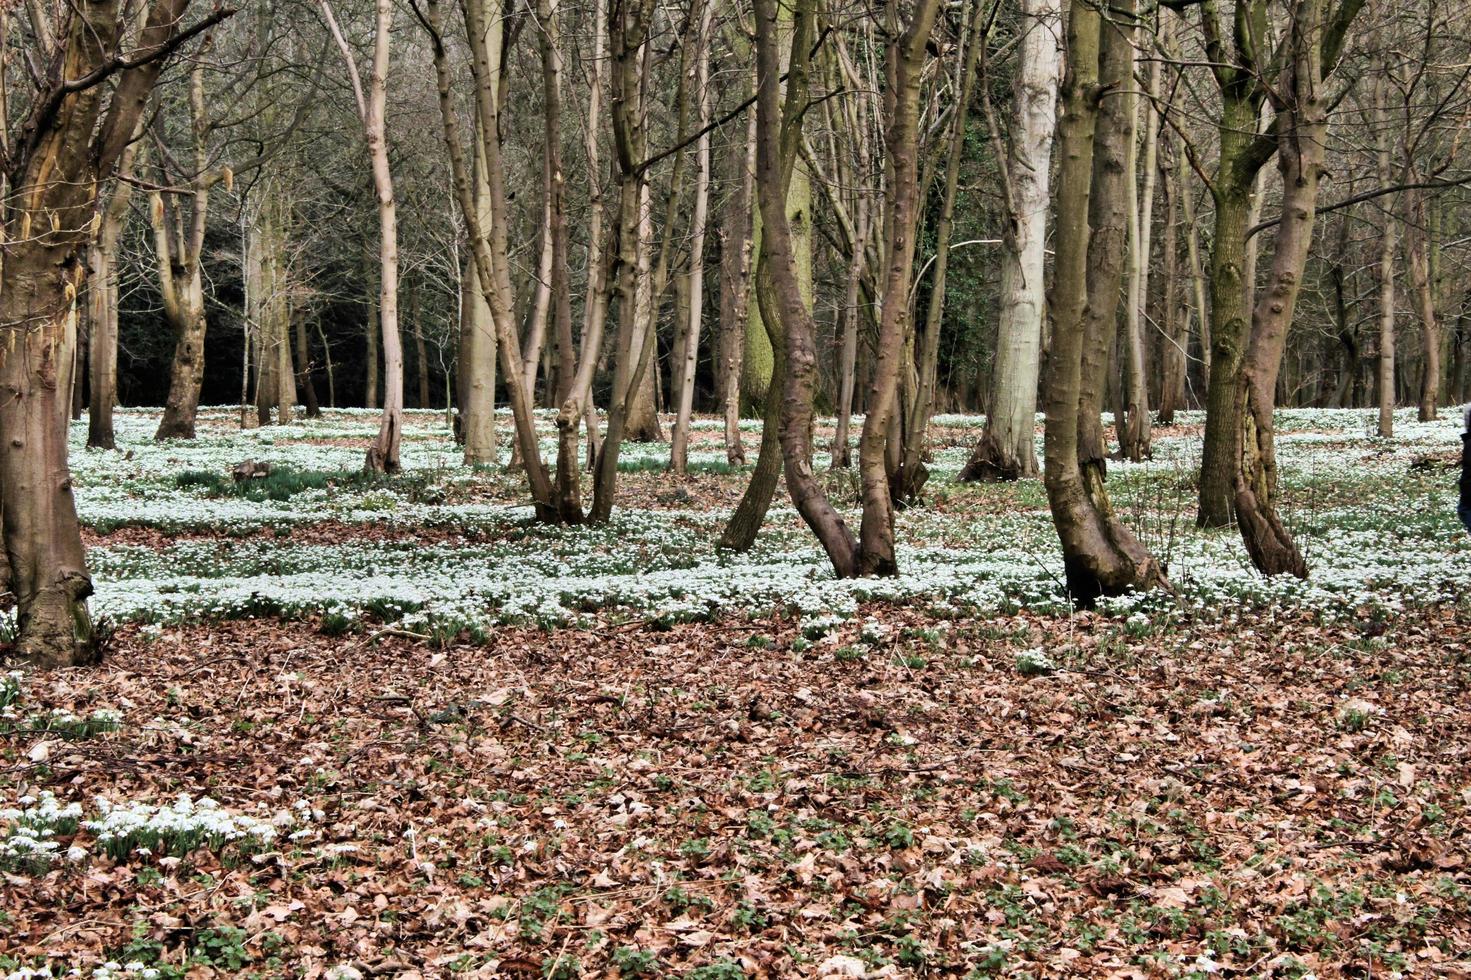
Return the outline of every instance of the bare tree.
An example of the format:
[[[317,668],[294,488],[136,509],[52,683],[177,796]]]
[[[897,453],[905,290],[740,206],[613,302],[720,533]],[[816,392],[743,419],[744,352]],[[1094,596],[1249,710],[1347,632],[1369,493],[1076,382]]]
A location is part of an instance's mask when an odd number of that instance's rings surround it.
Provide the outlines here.
[[[100,181],[112,172],[132,136],[164,64],[180,45],[230,13],[218,9],[203,23],[187,29],[182,24],[189,0],[154,0],[142,28],[129,46],[124,6],[116,0],[57,6],[53,15],[37,7],[35,22],[46,26],[45,37],[32,37],[38,64],[53,66],[21,109],[19,129],[6,132],[0,162],[0,236],[7,244],[0,265],[0,328],[8,335],[0,350],[0,383],[9,395],[0,402],[0,506],[11,590],[16,602],[19,654],[43,666],[83,663],[95,653],[93,628],[86,600],[93,591],[78,524],[67,456],[67,432],[75,354],[78,300],[85,275],[84,253],[97,236],[94,217]]]
[[[398,284],[399,268],[397,210],[385,123],[387,80],[391,57],[391,38],[395,9],[392,0],[375,0],[375,25],[369,84],[365,92],[354,52],[341,31],[329,0],[321,0],[322,11],[348,71],[369,153],[378,208],[380,237],[380,283],[378,313],[381,327],[384,362],[384,386],[383,415],[378,436],[366,455],[365,469],[371,472],[398,473],[403,419],[403,358],[398,316]],[[286,384],[291,375],[283,371],[277,383]]]
[[[1004,222],[998,339],[984,433],[959,477],[963,480],[1009,480],[1036,476],[1035,429],[1045,304],[1044,253],[1050,192],[1049,177],[1061,59],[1061,0],[1023,0],[1023,37],[1016,85],[1013,131],[1003,167],[1003,186],[1007,211]]]
[[[1087,605],[1101,596],[1166,585],[1160,566],[1114,514],[1105,485],[1106,464],[1099,419],[1107,344],[1115,329],[1112,317],[1102,317],[1092,303],[1112,296],[1115,310],[1121,281],[1116,249],[1122,238],[1123,158],[1129,120],[1119,99],[1106,96],[1129,84],[1132,49],[1123,31],[1113,23],[1104,24],[1097,9],[1086,0],[1071,0],[1067,30],[1068,68],[1063,86],[1058,142],[1062,160],[1058,177],[1056,259],[1051,305],[1054,323],[1053,342],[1047,366],[1044,482],[1063,551],[1067,588],[1074,600]],[[1100,111],[1100,97],[1109,110]]]

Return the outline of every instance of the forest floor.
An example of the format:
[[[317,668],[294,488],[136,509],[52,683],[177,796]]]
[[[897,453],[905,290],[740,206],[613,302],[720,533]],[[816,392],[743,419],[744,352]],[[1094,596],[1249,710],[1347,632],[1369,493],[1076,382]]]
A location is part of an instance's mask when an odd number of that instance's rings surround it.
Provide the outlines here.
[[[942,418],[928,502],[900,516],[902,577],[884,582],[834,583],[790,507],[777,507],[752,554],[722,557],[712,543],[745,478],[726,463],[714,420],[701,420],[688,479],[661,473],[662,447],[626,447],[619,508],[610,527],[561,530],[530,526],[516,475],[463,470],[438,415],[412,414],[403,476],[389,483],[354,475],[375,423],[366,412],[241,434],[227,412],[210,413],[195,444],[152,444],[153,414],[122,412],[118,453],[73,452],[101,613],[115,631],[101,668],[0,677],[0,975],[657,977],[1074,976],[1468,977],[1471,967],[1471,547],[1454,520],[1455,423],[1400,420],[1396,441],[1370,437],[1366,412],[1288,412],[1281,415],[1284,510],[1315,571],[1308,583],[1264,582],[1249,571],[1234,532],[1197,532],[1189,522],[1200,418],[1157,432],[1154,461],[1112,467],[1110,485],[1128,522],[1169,563],[1177,595],[1133,597],[1070,616],[1040,486],[954,485],[979,419]],[[236,488],[224,472],[249,457],[282,467],[272,479]]]

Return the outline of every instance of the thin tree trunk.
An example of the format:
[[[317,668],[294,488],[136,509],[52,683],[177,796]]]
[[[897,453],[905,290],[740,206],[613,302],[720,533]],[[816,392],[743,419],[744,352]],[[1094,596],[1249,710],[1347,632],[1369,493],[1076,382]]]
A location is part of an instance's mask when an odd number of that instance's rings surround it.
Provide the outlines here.
[[[298,315],[295,319],[295,338],[296,346],[297,378],[303,392],[307,418],[317,418],[321,416],[321,407],[318,400],[313,379],[313,363],[311,359],[309,337],[304,317]]]
[[[977,2],[969,12],[968,34],[957,86],[959,93],[947,155],[940,214],[935,233],[936,253],[933,263],[931,288],[922,330],[917,332],[914,339],[915,380],[913,397],[902,423],[902,443],[898,470],[891,475],[893,497],[900,503],[917,503],[930,476],[924,462],[928,452],[928,425],[935,406],[940,344],[955,205],[967,131],[969,106],[974,86],[980,48],[985,42],[986,7]]]
[[[438,102],[460,211],[470,232],[480,288],[491,308],[501,369],[506,377],[518,446],[537,518],[545,522],[559,521],[550,475],[541,457],[532,405],[518,379],[524,376],[515,334],[508,263],[505,174],[502,163],[496,69],[491,58],[491,40],[500,38],[491,28],[499,21],[495,11],[474,3],[461,5],[472,50],[478,135],[477,146],[483,153],[489,193],[489,224],[482,222],[469,168],[466,164],[452,93],[452,80],[447,54],[439,36],[440,10],[438,0],[429,0],[427,22],[433,34]]]
[[[890,425],[897,407],[899,379],[904,359],[918,207],[918,126],[920,86],[927,46],[939,6],[938,0],[918,0],[901,35],[895,32],[889,52],[892,99],[886,142],[891,178],[885,212],[885,260],[883,298],[874,369],[865,423],[860,440],[859,467],[862,478],[863,519],[860,531],[861,549],[857,569],[864,575],[895,575],[898,570],[894,545],[894,510],[886,460]]]
[[[1126,415],[1118,420],[1120,451],[1123,457],[1138,462],[1151,456],[1146,331],[1148,288],[1155,183],[1157,173],[1159,117],[1155,107],[1161,88],[1161,61],[1152,58],[1149,70],[1148,98],[1142,101],[1146,123],[1142,165],[1138,159],[1137,146],[1131,140],[1129,156],[1130,189],[1128,307],[1125,322],[1125,335],[1127,342]],[[1138,191],[1137,175],[1142,171],[1143,187]],[[1131,97],[1130,101],[1138,105],[1141,101]]]
[[[1157,419],[1164,425],[1174,424],[1176,410],[1184,409],[1188,364],[1188,319],[1183,302],[1183,290],[1180,278],[1178,233],[1179,225],[1179,200],[1190,191],[1184,184],[1182,161],[1171,156],[1162,166],[1165,216],[1163,248],[1163,334],[1160,346],[1160,399]]]
[[[368,148],[378,206],[380,238],[380,269],[379,312],[384,360],[384,410],[377,438],[366,454],[365,471],[392,474],[398,472],[403,419],[403,359],[398,313],[398,282],[399,270],[396,204],[386,133],[386,92],[391,53],[391,38],[395,9],[392,0],[376,0],[373,58],[366,92],[361,83],[355,57],[339,29],[328,0],[321,0],[323,12],[346,64],[354,90]]]
[[[671,467],[677,475],[684,475],[688,467],[688,446],[704,306],[704,252],[711,173],[710,136],[705,130],[711,118],[711,94],[709,88],[710,35],[714,10],[714,0],[703,0],[698,34],[694,42],[696,66],[695,97],[698,107],[698,123],[701,133],[696,146],[696,183],[693,215],[691,221],[690,269],[687,292],[688,319],[683,332],[684,339],[677,391],[677,414],[671,443]]]
[[[1393,414],[1395,406],[1396,336],[1395,257],[1397,246],[1398,221],[1395,216],[1396,194],[1384,201],[1377,270],[1379,297],[1378,338],[1378,436],[1390,439],[1393,435]],[[1376,161],[1379,181],[1384,187],[1392,184],[1395,176],[1391,164],[1390,133],[1387,116],[1388,82],[1384,76],[1378,76],[1372,90],[1376,106],[1374,113],[1377,143]]]
[[[1419,381],[1418,417],[1421,422],[1433,421],[1437,417],[1439,396],[1442,383],[1441,370],[1441,332],[1438,323],[1429,257],[1430,231],[1425,194],[1421,191],[1407,191],[1406,195],[1408,216],[1405,222],[1404,250],[1414,304],[1421,324],[1423,355],[1422,369]]]
[[[751,223],[756,147],[756,117],[754,108],[747,112],[748,130],[744,145],[737,148],[733,155],[739,163],[738,192],[729,206],[723,235],[721,327],[725,354],[723,362],[724,382],[722,386],[724,417],[724,435],[728,463],[742,466],[746,460],[739,427],[740,420],[741,390],[751,287],[752,249]]]
[[[856,368],[860,311],[859,307],[863,297],[861,286],[865,254],[871,232],[871,205],[867,195],[860,192],[855,206],[856,222],[853,252],[848,268],[841,322],[841,345],[839,361],[839,388],[836,426],[831,453],[832,469],[849,469],[852,462],[850,431],[856,382]]]
[[[322,346],[328,395],[327,402],[328,408],[336,409],[337,405],[335,386],[334,366],[331,354],[331,348],[320,320],[316,325],[319,340]]]
[[[90,393],[88,447],[110,449],[115,447],[113,412],[117,399],[118,295],[116,260],[118,246],[132,195],[131,178],[137,145],[131,142],[119,160],[119,178],[105,206],[101,208],[102,219],[96,241],[89,251],[89,275],[88,294],[91,305],[89,357]]]

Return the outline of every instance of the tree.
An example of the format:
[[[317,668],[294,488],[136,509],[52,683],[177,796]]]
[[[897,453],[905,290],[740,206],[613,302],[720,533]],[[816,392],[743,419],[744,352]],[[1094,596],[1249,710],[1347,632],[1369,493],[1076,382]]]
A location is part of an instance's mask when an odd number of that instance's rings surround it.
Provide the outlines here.
[[[757,163],[756,186],[763,225],[757,295],[763,309],[763,320],[775,343],[781,339],[786,367],[781,391],[780,438],[788,489],[798,511],[820,541],[839,577],[852,577],[858,570],[858,542],[818,483],[811,464],[811,436],[817,361],[814,321],[802,295],[797,259],[786,211],[788,185],[798,156],[802,119],[808,99],[807,79],[814,28],[815,0],[796,0],[794,11],[787,84],[783,102],[780,83],[777,0],[755,0],[758,85]]]
[[[117,398],[118,309],[117,253],[133,190],[131,180],[137,148],[136,138],[120,153],[117,181],[111,193],[99,207],[101,218],[96,240],[89,248],[88,269],[89,324],[90,334],[88,347],[89,375],[88,448],[108,449],[115,448],[113,413]]]
[[[695,50],[695,97],[698,107],[699,135],[696,146],[696,185],[691,230],[688,315],[686,323],[676,326],[684,333],[682,370],[678,373],[677,416],[671,442],[671,469],[681,475],[686,473],[688,465],[688,447],[704,302],[704,254],[711,176],[711,158],[709,125],[711,114],[711,95],[709,81],[710,37],[714,8],[713,0],[702,0],[699,26],[693,42]]]
[[[387,80],[391,56],[391,38],[395,9],[392,0],[375,0],[375,27],[368,89],[364,91],[356,57],[336,21],[329,0],[321,0],[323,15],[343,57],[352,86],[369,153],[378,208],[380,237],[380,273],[378,315],[381,324],[385,385],[382,420],[377,438],[364,459],[367,472],[398,473],[403,420],[403,358],[398,316],[398,280],[399,272],[397,210],[385,123]],[[289,384],[293,373],[283,370],[278,376],[281,385]]]
[[[1210,324],[1211,336],[1206,428],[1200,478],[1198,523],[1204,526],[1225,526],[1232,522],[1237,461],[1233,457],[1238,419],[1238,394],[1249,335],[1251,283],[1246,276],[1248,232],[1257,175],[1277,150],[1279,127],[1275,122],[1263,130],[1260,124],[1262,109],[1283,59],[1268,44],[1268,0],[1236,0],[1231,37],[1226,36],[1218,0],[1203,0],[1199,5],[1205,53],[1222,102],[1217,129],[1218,163],[1208,182],[1216,210],[1209,259]],[[1336,65],[1348,30],[1363,0],[1345,0],[1325,19],[1321,39],[1325,65]],[[1203,174],[1198,157],[1191,149],[1192,165]]]
[[[1074,601],[1087,605],[1101,596],[1167,585],[1159,564],[1115,516],[1105,486],[1106,463],[1099,418],[1107,343],[1115,328],[1112,316],[1105,317],[1091,304],[1111,300],[1116,311],[1120,282],[1117,248],[1122,238],[1123,160],[1129,121],[1116,94],[1128,82],[1133,51],[1122,29],[1111,22],[1105,27],[1097,9],[1085,0],[1071,0],[1066,33],[1068,58],[1057,138],[1062,160],[1058,176],[1056,258],[1051,303],[1054,325],[1052,349],[1047,363],[1044,483],[1063,552],[1067,588]]]
[[[1245,545],[1256,567],[1267,575],[1287,573],[1306,578],[1306,564],[1275,509],[1276,473],[1273,414],[1280,367],[1311,243],[1328,133],[1328,94],[1323,91],[1324,80],[1332,65],[1323,59],[1324,0],[1295,0],[1287,30],[1285,57],[1291,60],[1274,95],[1277,128],[1281,136],[1278,164],[1284,190],[1268,288],[1259,296],[1253,311],[1252,329],[1238,396],[1239,437],[1236,459],[1240,460],[1235,482],[1235,510]]]
[[[100,181],[110,174],[130,141],[166,60],[184,43],[231,13],[218,9],[194,28],[182,27],[189,0],[155,0],[131,42],[119,0],[90,0],[36,13],[29,44],[48,71],[21,110],[19,128],[7,130],[0,159],[0,232],[7,244],[0,270],[0,327],[8,336],[0,352],[0,384],[8,393],[0,403],[0,504],[11,591],[16,598],[19,654],[42,666],[83,663],[95,653],[93,626],[86,601],[91,592],[66,453],[79,294],[86,278],[83,253],[95,239],[94,215]]]
[[[1006,205],[1001,266],[1001,293],[997,346],[983,436],[960,474],[960,480],[1009,480],[1036,476],[1035,425],[1045,303],[1044,252],[1050,191],[1049,178],[1061,57],[1059,44],[1061,0],[1023,0],[1023,37],[1016,83],[1013,131],[1003,166],[1002,184]]]
[[[889,114],[885,143],[888,156],[889,183],[884,216],[885,266],[883,273],[883,294],[873,376],[859,450],[863,508],[859,573],[867,575],[890,575],[898,573],[894,547],[894,511],[886,454],[891,420],[897,409],[899,381],[906,350],[906,335],[911,327],[909,311],[918,206],[918,124],[921,78],[927,55],[926,49],[939,7],[938,0],[917,0],[903,31],[898,30],[896,9],[891,5],[887,59]]]

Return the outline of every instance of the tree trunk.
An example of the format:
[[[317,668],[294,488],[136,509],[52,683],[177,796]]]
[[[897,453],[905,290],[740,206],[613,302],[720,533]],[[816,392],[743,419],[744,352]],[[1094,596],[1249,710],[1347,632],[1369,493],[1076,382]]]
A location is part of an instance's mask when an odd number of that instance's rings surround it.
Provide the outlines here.
[[[1163,335],[1160,347],[1160,395],[1158,419],[1161,424],[1173,424],[1176,411],[1184,409],[1188,364],[1188,317],[1183,302],[1183,291],[1180,276],[1178,233],[1179,199],[1189,192],[1183,173],[1183,162],[1174,157],[1162,164],[1162,183],[1164,198],[1165,218],[1163,248]]]
[[[1379,341],[1377,387],[1378,411],[1378,436],[1390,439],[1393,435],[1393,414],[1395,406],[1396,336],[1395,257],[1397,246],[1398,221],[1395,216],[1397,194],[1384,201],[1377,270],[1379,299],[1378,334]],[[1390,186],[1396,178],[1391,163],[1390,132],[1386,107],[1389,94],[1389,84],[1386,75],[1377,76],[1372,89],[1376,106],[1374,113],[1377,145],[1376,161],[1378,178],[1382,186]]]
[[[297,370],[297,379],[305,396],[306,418],[317,418],[321,416],[321,407],[318,400],[312,375],[314,366],[310,354],[309,337],[304,317],[299,316],[295,318],[295,338]]]
[[[75,349],[78,297],[85,275],[84,252],[95,240],[94,218],[99,179],[111,172],[133,133],[166,58],[142,58],[117,73],[110,93],[103,84],[63,89],[60,80],[82,79],[132,61],[136,52],[118,51],[122,16],[117,0],[68,6],[57,14],[56,51],[37,50],[37,62],[54,66],[32,112],[22,105],[20,116],[38,122],[24,143],[9,147],[6,205],[0,214],[0,238],[7,242],[0,268],[0,327],[9,337],[0,347],[0,432],[0,520],[16,608],[16,654],[48,668],[83,663],[95,657],[94,635],[86,598],[92,593],[75,506],[67,454],[68,414]],[[154,0],[138,40],[140,51],[156,52],[173,38],[187,8],[187,0]],[[54,98],[51,111],[38,111]]]
[[[1016,92],[1014,133],[1006,166],[1015,198],[1015,210],[1006,220],[1001,257],[1001,286],[997,346],[983,436],[960,475],[961,480],[1011,480],[1038,475],[1035,447],[1036,416],[1045,300],[1045,238],[1050,199],[1049,177],[1061,60],[1059,41],[1062,0],[1025,0],[1026,33],[1023,39]]]
[[[471,258],[466,271],[468,297],[460,333],[462,429],[464,440],[464,463],[469,466],[492,465],[497,461],[498,451],[495,423],[495,398],[497,349],[498,339],[486,288],[481,283],[478,263]],[[481,214],[482,228],[489,225],[489,190],[483,155],[478,138],[474,158],[473,191],[474,205]],[[499,38],[499,27],[492,36]],[[500,17],[493,20],[499,26]]]
[[[836,426],[831,452],[831,468],[848,469],[852,466],[850,438],[853,403],[857,378],[856,368],[860,314],[860,304],[863,300],[861,285],[866,250],[871,232],[871,204],[867,195],[860,192],[855,206],[856,222],[853,250],[848,269],[841,320],[841,342],[838,371],[838,401]]]
[[[704,307],[704,252],[711,172],[710,135],[704,131],[711,118],[711,94],[709,88],[710,33],[713,21],[714,0],[703,0],[698,34],[694,42],[696,63],[695,97],[698,107],[698,123],[701,133],[696,146],[696,180],[694,210],[691,222],[690,268],[687,291],[688,319],[683,332],[684,340],[677,389],[677,414],[671,445],[671,468],[681,477],[687,472],[689,438]]]
[[[722,239],[722,282],[721,327],[724,350],[722,391],[724,415],[724,436],[728,462],[732,465],[744,465],[746,459],[740,431],[741,382],[748,324],[748,311],[752,282],[752,217],[756,144],[756,115],[753,109],[747,112],[748,130],[744,145],[733,148],[732,157],[739,163],[737,193],[728,208]]]
[[[1422,370],[1419,382],[1419,420],[1423,422],[1433,421],[1438,416],[1438,402],[1441,386],[1441,332],[1438,324],[1429,258],[1430,239],[1425,194],[1421,191],[1406,191],[1408,216],[1405,222],[1405,256],[1415,308],[1421,323],[1423,355]]]
[[[777,0],[755,0],[758,81],[758,149],[756,186],[763,222],[762,259],[757,295],[775,347],[781,346],[785,354],[785,375],[781,392],[780,439],[788,489],[797,510],[822,545],[839,577],[851,577],[858,572],[858,542],[825,494],[811,467],[813,402],[817,370],[816,328],[802,294],[797,261],[786,212],[786,187],[799,154],[802,116],[807,107],[810,52],[815,31],[815,0],[798,0],[795,6],[784,108],[782,103]]]
[[[380,294],[376,291],[369,295],[367,302],[367,314],[365,327],[366,341],[365,372],[366,376],[365,407],[370,409],[382,407],[379,392],[380,363],[379,340],[381,335],[380,316]],[[374,276],[370,270],[365,269],[364,281],[372,282]],[[372,258],[365,252],[365,264]]]
[[[783,455],[780,438],[781,424],[781,400],[769,397],[766,402],[758,454],[748,484],[721,535],[718,545],[721,549],[744,553],[753,546],[763,524],[782,473]],[[771,382],[781,390],[785,390],[785,358],[775,358]],[[758,267],[756,277],[758,281],[762,273]],[[763,330],[770,326],[762,321]]]
[[[1161,62],[1157,59],[1150,61],[1148,96],[1143,102],[1146,127],[1143,142],[1143,162],[1139,162],[1136,143],[1130,141],[1128,174],[1130,180],[1128,303],[1125,321],[1126,355],[1126,414],[1117,421],[1121,456],[1132,461],[1142,461],[1151,455],[1146,331],[1149,268],[1150,264],[1154,192],[1157,171],[1159,118],[1156,107],[1161,85]],[[1138,189],[1138,176],[1142,170],[1142,190]],[[1137,105],[1139,101],[1131,97],[1129,101]],[[1131,115],[1137,112],[1131,105]]]
[[[556,500],[562,521],[581,523],[584,517],[580,494],[579,425],[587,425],[590,467],[594,463],[597,432],[596,411],[592,404],[592,379],[601,354],[609,301],[608,272],[604,253],[603,232],[604,207],[598,146],[599,124],[601,120],[602,74],[606,44],[607,21],[604,0],[594,0],[592,62],[585,133],[585,146],[591,190],[588,257],[588,279],[580,350],[565,394],[559,394]],[[559,372],[565,375],[572,362],[569,336]],[[552,122],[547,120],[547,131],[551,132]],[[570,311],[566,328],[570,335]]]
[[[1266,575],[1289,573],[1303,579],[1307,574],[1306,564],[1276,510],[1276,469],[1273,416],[1280,367],[1312,241],[1318,191],[1328,134],[1327,107],[1321,90],[1323,75],[1321,44],[1323,0],[1297,0],[1289,30],[1291,68],[1285,75],[1278,121],[1283,137],[1277,159],[1283,186],[1282,214],[1277,229],[1269,287],[1255,304],[1251,336],[1239,394],[1240,432],[1236,457],[1240,462],[1235,482],[1235,511],[1243,540],[1255,566]]]
[[[631,391],[624,421],[623,439],[634,442],[662,442],[664,438],[656,403],[656,376],[658,372],[658,310],[663,288],[656,289],[654,265],[654,224],[650,189],[646,180],[640,179],[640,198],[633,272],[633,293],[630,355],[645,362],[637,384]],[[665,237],[672,233],[672,227],[665,227]],[[624,307],[620,301],[620,317]]]
[[[935,233],[936,251],[933,263],[931,288],[922,329],[914,335],[914,374],[913,396],[905,407],[898,467],[890,476],[896,503],[917,504],[930,476],[925,463],[929,421],[935,407],[940,342],[954,214],[968,123],[968,112],[975,81],[979,50],[986,40],[984,27],[987,22],[984,6],[976,3],[970,11],[965,50],[958,72],[958,101],[953,116],[943,187],[940,213]],[[855,255],[862,255],[861,248],[855,248]]]
[[[354,54],[339,29],[328,0],[321,0],[323,12],[343,57],[351,79],[368,148],[379,215],[380,245],[379,317],[384,358],[384,401],[379,433],[365,457],[365,471],[392,474],[400,471],[400,452],[403,418],[403,357],[398,312],[399,269],[396,204],[386,132],[387,77],[390,65],[392,29],[395,11],[393,0],[376,0],[373,54],[367,89],[362,86]],[[284,380],[292,376],[284,369],[279,376]],[[286,402],[283,398],[282,415],[286,412]]]
[[[1222,105],[1218,127],[1219,161],[1212,191],[1216,212],[1209,257],[1210,320],[1211,338],[1206,427],[1199,485],[1198,525],[1205,527],[1223,527],[1232,523],[1236,461],[1232,458],[1238,424],[1236,400],[1249,332],[1250,312],[1246,274],[1247,234],[1257,171],[1263,162],[1250,154],[1256,136],[1262,100],[1261,88],[1245,68],[1221,69],[1225,80],[1221,83]],[[1243,9],[1242,18],[1251,16]]]
[[[119,179],[101,212],[102,218],[96,242],[89,251],[89,272],[88,295],[91,306],[89,356],[90,392],[88,447],[110,449],[115,447],[113,412],[117,399],[118,293],[116,262],[118,245],[132,194],[132,185],[126,178],[132,176],[136,144],[130,143],[119,160]]]
[[[859,467],[862,478],[863,517],[860,532],[859,573],[866,575],[895,575],[898,570],[894,546],[894,511],[886,457],[890,427],[897,407],[899,383],[906,345],[919,193],[918,188],[919,95],[929,39],[938,10],[938,0],[918,0],[902,35],[897,32],[897,12],[890,10],[892,35],[888,57],[891,82],[891,112],[885,136],[890,175],[884,219],[885,257],[883,297],[874,368],[865,423],[860,440]]]
[[[495,27],[500,19],[495,9],[476,2],[461,5],[472,52],[478,139],[475,146],[484,154],[484,171],[488,181],[489,223],[483,222],[460,137],[459,123],[453,101],[452,78],[446,49],[436,40],[433,53],[441,118],[459,210],[469,230],[481,290],[490,306],[500,366],[506,378],[517,442],[537,518],[546,523],[559,521],[550,476],[541,456],[532,405],[521,383],[523,368],[515,335],[508,255],[507,201],[500,135],[497,67],[491,58],[492,40],[500,39]],[[441,14],[438,0],[429,0],[427,19],[437,40]]]
[[[228,171],[209,171],[208,135],[209,121],[205,108],[203,62],[197,62],[190,75],[189,97],[195,169],[188,206],[190,218],[186,232],[182,200],[175,202],[173,215],[165,206],[162,191],[151,194],[150,209],[157,251],[159,277],[165,315],[174,331],[175,347],[171,365],[169,391],[155,439],[193,438],[204,367],[204,347],[207,325],[201,265],[210,189],[217,180],[228,179]]]
[[[1047,366],[1044,482],[1062,547],[1068,592],[1077,603],[1088,605],[1101,596],[1166,585],[1161,568],[1114,514],[1105,487],[1099,408],[1106,349],[1114,324],[1090,311],[1090,297],[1112,298],[1115,310],[1120,285],[1117,255],[1104,256],[1091,241],[1090,224],[1102,230],[1106,221],[1117,225],[1124,189],[1120,180],[1127,118],[1116,106],[1101,116],[1097,100],[1102,92],[1127,85],[1132,54],[1126,36],[1111,23],[1102,29],[1099,13],[1085,0],[1072,0],[1067,25],[1068,64],[1057,136],[1062,157],[1058,188],[1055,274],[1051,303],[1054,319],[1052,346]],[[1115,200],[1092,201],[1094,193],[1117,195]],[[1121,238],[1122,227],[1105,232],[1108,238]],[[1095,158],[1095,141],[1104,150]]]

